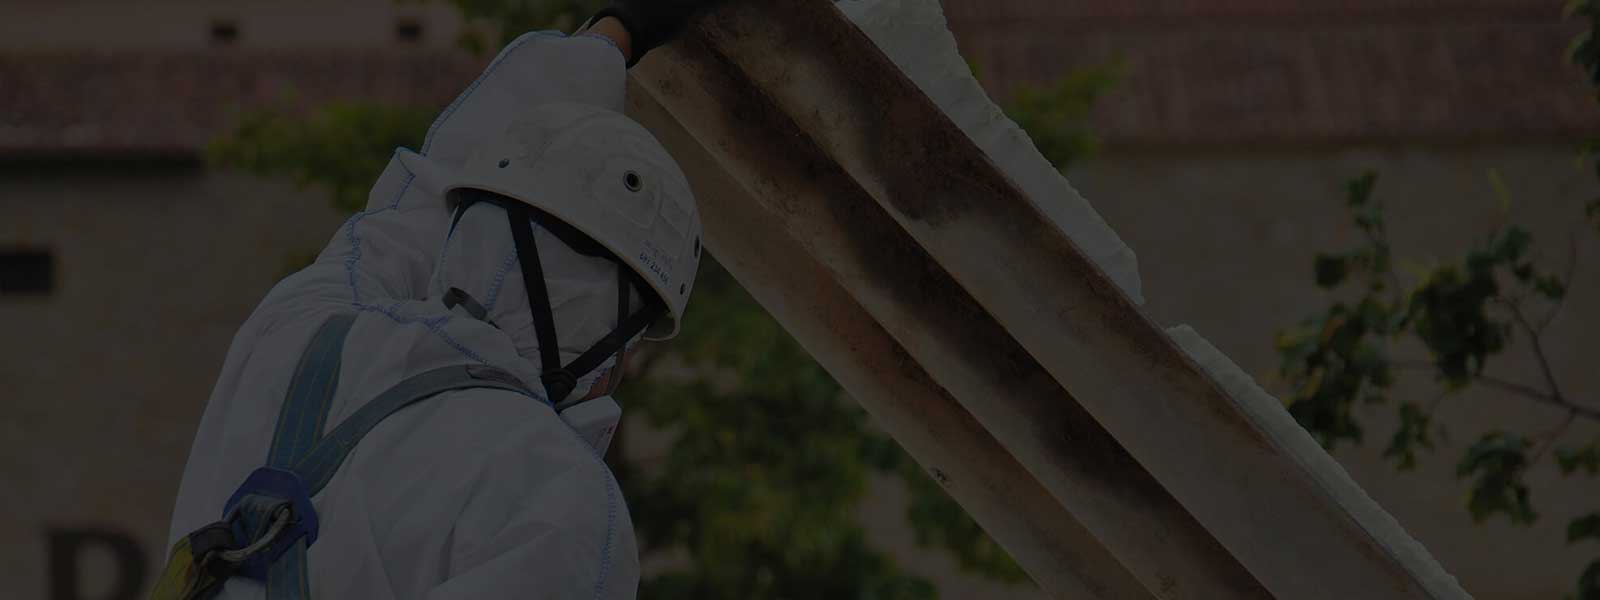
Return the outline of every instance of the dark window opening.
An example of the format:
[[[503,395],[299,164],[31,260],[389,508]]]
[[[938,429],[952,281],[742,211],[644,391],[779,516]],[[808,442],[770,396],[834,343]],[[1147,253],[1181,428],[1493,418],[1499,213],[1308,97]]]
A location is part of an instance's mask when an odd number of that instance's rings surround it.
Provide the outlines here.
[[[424,33],[423,27],[421,23],[415,19],[409,18],[403,18],[397,22],[396,29],[396,36],[399,41],[405,43],[415,43],[419,42],[423,39]]]
[[[0,250],[0,296],[25,295],[43,295],[53,291],[55,284],[55,263],[53,255],[49,251],[32,249],[11,250]]]
[[[216,20],[211,23],[210,30],[210,37],[213,42],[219,44],[233,44],[239,39],[239,28],[236,22],[229,20]]]

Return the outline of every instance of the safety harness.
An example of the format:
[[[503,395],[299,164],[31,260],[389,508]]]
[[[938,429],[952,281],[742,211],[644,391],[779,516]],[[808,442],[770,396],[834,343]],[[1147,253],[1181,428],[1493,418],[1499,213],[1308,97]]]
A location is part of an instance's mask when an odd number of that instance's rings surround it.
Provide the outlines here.
[[[380,422],[407,406],[448,391],[476,388],[502,389],[549,402],[525,387],[514,375],[494,367],[475,365],[442,367],[407,378],[371,400],[324,435],[324,429],[338,384],[343,345],[356,316],[340,313],[323,322],[300,359],[279,414],[266,465],[252,472],[226,503],[222,520],[191,533],[177,542],[151,596],[153,600],[188,600],[214,597],[228,578],[239,576],[264,582],[270,600],[309,598],[306,551],[317,540],[319,521],[310,499],[328,483],[353,448]]]
[[[317,541],[317,511],[310,503],[366,433],[404,407],[449,390],[487,387],[528,395],[553,405],[572,393],[582,375],[593,371],[668,310],[654,293],[645,293],[645,307],[629,315],[630,284],[650,291],[641,278],[601,244],[541,210],[491,192],[468,189],[451,223],[451,233],[469,207],[481,201],[505,209],[538,336],[545,400],[527,389],[515,376],[492,366],[447,366],[408,378],[367,403],[326,435],[322,435],[339,381],[339,361],[355,315],[333,315],[320,327],[300,359],[278,417],[265,467],[254,470],[222,509],[222,519],[178,540],[151,597],[155,600],[185,600],[212,597],[227,579],[241,576],[265,583],[271,600],[311,597],[306,575],[306,550]],[[555,318],[533,234],[534,221],[583,256],[608,259],[618,266],[618,326],[563,367],[555,335]],[[447,308],[460,307],[488,324],[488,310],[465,292],[452,287],[443,300]]]
[[[529,300],[542,362],[541,382],[550,401],[531,391],[509,373],[489,366],[465,365],[439,368],[408,378],[367,403],[324,436],[323,431],[339,377],[342,349],[355,315],[333,315],[317,331],[299,363],[279,415],[266,466],[251,473],[224,506],[223,519],[188,534],[175,545],[152,596],[153,600],[207,599],[220,591],[225,580],[238,575],[266,583],[268,598],[275,600],[309,598],[306,551],[317,539],[319,523],[310,498],[320,492],[363,436],[387,417],[409,405],[447,391],[474,388],[493,388],[516,392],[548,402],[559,402],[574,390],[578,378],[594,370],[668,310],[654,293],[645,293],[646,306],[629,315],[630,284],[649,290],[640,277],[607,249],[569,225],[523,203],[488,192],[468,190],[451,223],[451,232],[467,209],[480,201],[505,208]],[[567,365],[560,364],[553,313],[532,227],[535,221],[580,254],[608,259],[618,266],[617,327]],[[463,290],[451,288],[442,299],[447,308],[459,306],[478,319],[489,323],[486,309]]]

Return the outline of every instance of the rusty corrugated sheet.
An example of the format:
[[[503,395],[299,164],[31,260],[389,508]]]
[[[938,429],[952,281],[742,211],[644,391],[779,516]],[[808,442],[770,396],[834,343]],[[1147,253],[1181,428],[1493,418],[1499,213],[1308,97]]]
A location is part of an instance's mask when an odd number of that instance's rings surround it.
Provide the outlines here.
[[[1079,522],[959,404],[836,280],[836,276],[804,251],[778,216],[764,209],[637,80],[628,92],[630,116],[647,125],[668,146],[691,179],[702,211],[708,249],[879,422],[892,430],[898,442],[1004,546],[1008,548],[1036,581],[1059,598],[1153,598]]]
[[[1164,598],[1311,598],[1453,598],[1412,573],[1269,437],[1255,427],[1205,373],[1110,282],[877,48],[824,1],[784,0],[739,5],[720,12],[681,43],[660,51],[633,73],[639,87],[683,128],[668,148],[698,156],[693,170],[713,249],[734,258],[732,270],[776,315],[881,419],[889,389],[883,378],[932,379],[925,392],[955,398],[884,421],[895,436],[928,430],[928,419],[951,419],[963,409],[1008,454],[1150,594]],[[1083,592],[1088,576],[1078,564],[1055,565],[1033,540],[996,536],[1045,587],[1061,597]],[[928,462],[936,450],[962,473],[992,445],[972,436],[936,440],[912,454]],[[852,307],[848,320],[794,298],[810,285]],[[847,342],[870,330],[893,361],[853,349]],[[956,495],[988,527],[996,509],[977,495]],[[1051,581],[1041,575],[1063,568],[1077,572]],[[745,227],[784,234],[754,235]],[[802,265],[791,279],[786,264]],[[1023,521],[1058,518],[1023,515]]]
[[[1261,585],[1086,413],[947,275],[802,130],[710,46],[691,42],[661,50],[634,74],[637,90],[630,94],[636,116],[662,134],[660,113],[638,109],[640,104],[662,105],[676,122],[690,124],[692,144],[681,133],[662,137],[691,174],[707,225],[707,240],[729,268],[924,465],[944,473],[947,488],[993,533],[996,515],[1038,527],[1070,517],[1093,536],[1063,540],[1075,555],[1113,555],[1151,596],[1166,598],[1268,597]],[[1121,587],[1100,583],[1108,574],[1093,561],[1060,561],[1058,547],[995,535],[1039,583],[1058,597],[1130,597]],[[970,478],[1006,472],[991,445],[1055,455],[1059,460],[1026,464],[1027,487],[1048,489],[1055,514],[1040,514],[1036,503],[1015,504],[1003,494],[986,501],[959,493]],[[1001,410],[1019,407],[1038,423],[1034,434],[996,440],[992,437],[937,435],[920,449],[903,436],[938,421],[975,422],[969,411],[948,398],[951,394],[968,402],[994,399],[986,407]],[[844,295],[836,302],[854,307],[844,319],[836,308],[796,309],[793,304],[817,302],[807,294]],[[886,407],[911,397],[922,406],[886,420]],[[860,351],[839,341],[870,337],[883,355]],[[930,379],[929,385],[905,387],[887,381]]]

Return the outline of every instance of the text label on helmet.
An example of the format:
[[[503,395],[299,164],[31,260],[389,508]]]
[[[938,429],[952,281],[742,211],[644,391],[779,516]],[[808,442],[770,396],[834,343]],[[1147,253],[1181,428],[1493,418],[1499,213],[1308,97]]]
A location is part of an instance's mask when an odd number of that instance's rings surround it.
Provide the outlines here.
[[[669,274],[645,251],[641,251],[637,258],[661,281],[663,285],[670,286],[671,278]]]

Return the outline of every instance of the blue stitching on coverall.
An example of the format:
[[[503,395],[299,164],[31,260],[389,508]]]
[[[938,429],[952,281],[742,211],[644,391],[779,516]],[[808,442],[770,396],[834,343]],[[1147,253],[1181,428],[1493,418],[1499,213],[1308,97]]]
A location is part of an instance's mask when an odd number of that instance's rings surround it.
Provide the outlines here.
[[[490,289],[484,311],[492,313],[497,302],[498,297],[504,282],[510,271],[516,264],[517,254],[513,249],[502,262],[501,266],[497,270]]]
[[[375,305],[357,305],[358,310],[379,312],[401,325],[420,324],[447,344],[468,358],[485,365],[489,364],[485,359],[463,344],[457,341],[444,330],[444,326],[451,321],[451,317],[447,315],[432,318],[401,315],[397,310],[401,303],[397,303],[388,307],[383,307]]]
[[[607,527],[605,541],[600,558],[600,566],[595,586],[594,598],[598,599],[602,597],[611,563],[610,557],[612,546],[616,536],[616,522],[617,510],[616,493],[614,477],[596,452],[594,453],[606,478],[607,508]]]
[[[618,510],[616,482],[610,468],[605,464],[603,456],[585,440],[581,434],[563,419],[561,422],[585,448],[589,449],[591,457],[595,460],[605,478],[607,501],[607,520],[605,538],[599,559],[600,563],[594,588],[594,598],[599,600],[603,595],[611,564],[611,552],[617,536],[616,519]]]
[[[404,163],[394,162],[407,171],[407,178],[390,204],[384,207],[360,212],[351,218],[346,225],[347,231],[346,236],[352,248],[352,252],[345,262],[352,299],[351,304],[357,310],[363,312],[377,312],[402,325],[420,324],[451,347],[470,359],[486,365],[487,361],[444,331],[443,326],[449,322],[448,316],[431,319],[401,316],[395,309],[399,304],[387,308],[363,302],[357,280],[357,266],[363,256],[357,228],[361,220],[369,216],[396,209],[416,178],[415,174],[405,167]],[[395,154],[405,150],[400,148]]]

